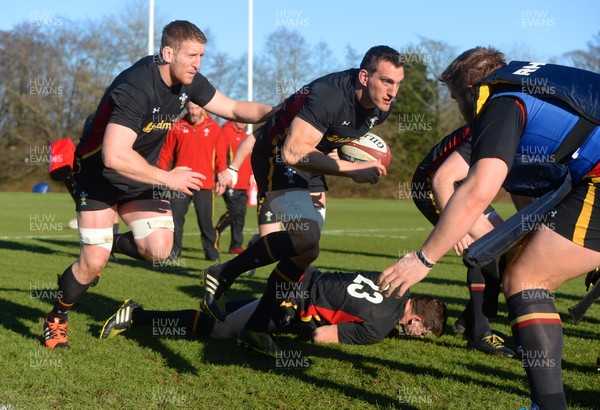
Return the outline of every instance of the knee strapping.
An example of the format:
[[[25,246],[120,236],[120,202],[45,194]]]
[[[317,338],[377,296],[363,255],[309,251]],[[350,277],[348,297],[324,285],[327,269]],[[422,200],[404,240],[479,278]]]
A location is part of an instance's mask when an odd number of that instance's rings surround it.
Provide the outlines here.
[[[174,225],[172,216],[158,216],[160,217],[145,218],[133,221],[129,224],[133,234],[134,239],[142,239],[148,236],[156,230],[159,229],[167,229],[174,232]]]
[[[81,228],[81,226],[78,230],[81,244],[90,245],[96,245],[111,251],[112,247],[113,239],[113,231],[112,227],[108,228]]]

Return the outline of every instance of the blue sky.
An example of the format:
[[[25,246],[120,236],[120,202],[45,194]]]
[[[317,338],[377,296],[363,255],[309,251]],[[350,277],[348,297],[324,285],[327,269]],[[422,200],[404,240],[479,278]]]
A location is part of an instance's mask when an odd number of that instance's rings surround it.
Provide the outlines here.
[[[507,0],[488,2],[477,0],[465,0],[452,2],[440,0],[409,1],[405,0],[386,0],[375,2],[351,0],[254,0],[254,43],[257,53],[261,51],[266,35],[283,26],[296,29],[313,45],[322,40],[327,42],[336,57],[343,66],[346,46],[350,44],[360,55],[375,44],[387,44],[400,50],[419,41],[419,36],[443,41],[461,51],[476,45],[491,45],[508,52],[508,58],[548,60],[567,51],[584,48],[593,35],[600,31],[600,0]],[[228,0],[177,2],[170,0],[155,0],[156,11],[166,22],[177,19],[190,20],[204,30],[208,28],[212,37],[208,39],[220,50],[238,58],[247,50],[247,0]],[[3,6],[0,30],[11,30],[17,23],[30,21],[33,16],[50,13],[56,18],[76,21],[95,18],[122,10],[123,0],[82,1],[66,0],[51,2],[45,0],[8,1]],[[510,50],[514,53],[523,52],[526,56],[511,55]]]

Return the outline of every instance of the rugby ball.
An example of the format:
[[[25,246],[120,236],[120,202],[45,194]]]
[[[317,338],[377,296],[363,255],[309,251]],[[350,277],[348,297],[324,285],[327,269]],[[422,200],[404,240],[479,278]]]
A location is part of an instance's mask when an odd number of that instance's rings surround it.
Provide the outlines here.
[[[387,168],[392,160],[391,151],[387,143],[380,137],[371,133],[366,133],[365,135],[344,145],[338,149],[338,154],[341,159],[352,162],[379,161]]]
[[[77,218],[74,218],[70,220],[67,225],[68,225],[69,228],[74,230],[77,229],[78,229],[78,223]]]

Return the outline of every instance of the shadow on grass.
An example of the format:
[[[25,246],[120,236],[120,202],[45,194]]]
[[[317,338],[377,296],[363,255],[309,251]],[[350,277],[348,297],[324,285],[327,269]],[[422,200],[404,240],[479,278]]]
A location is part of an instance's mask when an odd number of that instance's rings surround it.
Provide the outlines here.
[[[590,361],[589,365],[576,364],[572,362],[563,354],[562,365],[562,369],[580,373],[586,375],[590,377],[597,377],[597,369],[596,371],[597,366],[595,360],[595,356],[593,361],[594,362]]]
[[[286,377],[294,378],[310,385],[316,385],[333,390],[350,397],[370,403],[376,403],[382,407],[397,407],[399,403],[399,398],[380,393],[374,392],[360,386],[343,384],[329,378],[321,378],[311,374],[308,370],[310,365],[303,368],[278,368],[276,359],[263,356],[251,351],[240,348],[236,350],[233,342],[222,342],[216,343],[209,341],[205,344],[203,360],[209,364],[231,366],[243,366],[267,373],[277,372]],[[282,351],[293,352],[302,351],[302,357],[309,357],[311,361],[326,358],[351,363],[354,370],[361,372],[365,380],[376,378],[379,370],[383,367],[395,369],[414,376],[420,376],[427,375],[437,379],[441,379],[450,377],[443,370],[424,365],[420,365],[355,353],[346,352],[339,347],[307,342],[299,342],[299,338],[284,337],[280,335],[275,338]],[[499,386],[493,382],[482,380],[478,377],[477,372],[488,374],[492,371],[495,375],[496,369],[483,366],[473,366],[475,371],[472,375],[452,375],[453,379],[465,385],[478,385],[485,389],[493,389],[521,396],[527,393],[522,389],[513,387]],[[433,348],[440,347],[445,345],[450,348],[458,348],[455,344],[429,340],[406,340],[398,340],[398,343],[431,343]],[[402,408],[416,408],[406,404],[402,403]],[[515,377],[512,373],[504,372],[506,377]]]
[[[336,249],[328,248],[320,248],[320,254],[327,252],[337,254],[343,254],[359,256],[376,257],[382,257],[389,258],[393,259],[398,257],[398,254],[394,254],[374,253],[370,252],[352,251]]]
[[[308,362],[302,360],[304,367],[280,367],[285,359],[278,359],[266,357],[252,351],[236,346],[235,341],[206,341],[203,352],[203,359],[206,364],[229,366],[242,366],[266,373],[276,373],[284,378],[293,378],[309,385],[317,385],[321,388],[330,389],[346,396],[361,400],[368,403],[376,403],[381,407],[396,407],[398,403],[398,398],[370,391],[359,386],[343,384],[329,378],[319,378],[308,373],[312,356],[325,357],[337,360],[351,362],[355,368],[372,378],[376,376],[378,370],[371,365],[381,362],[377,358],[374,363],[369,357],[346,353],[342,351],[311,343],[305,344],[299,344],[279,335],[277,341],[283,351],[292,352],[297,351],[301,347],[303,358],[307,358]],[[402,408],[413,409],[418,408],[410,405]],[[287,346],[292,342],[294,346]],[[385,362],[388,366],[389,362]]]
[[[0,249],[3,249],[19,251],[23,251],[41,254],[52,255],[64,255],[71,256],[75,258],[79,256],[79,251],[77,247],[73,252],[56,251],[56,250],[45,246],[27,243],[12,241],[0,240]]]
[[[74,310],[81,314],[85,314],[93,319],[95,323],[89,326],[89,331],[94,337],[98,337],[106,320],[116,312],[123,302],[98,294],[89,291],[77,304]],[[160,339],[152,336],[150,327],[148,328],[134,329],[123,334],[123,336],[135,341],[139,346],[148,348],[154,350],[162,356],[168,366],[182,373],[191,373],[196,375],[197,371],[189,361],[170,349],[162,343]]]
[[[565,386],[565,392],[567,400],[569,407],[572,407],[576,405],[583,408],[598,409],[598,390],[593,388],[594,386],[589,389],[583,390],[578,390],[574,389],[569,386]],[[592,374],[591,377],[597,376]]]
[[[578,328],[574,328],[573,326],[569,326],[566,330],[564,326],[563,327],[564,333],[566,337],[575,337],[585,339],[594,340],[598,340],[598,332],[592,332],[594,331]]]
[[[585,408],[597,408],[597,390],[591,388],[586,390],[576,390],[565,384],[565,391],[570,407],[574,405]],[[508,379],[515,378],[515,374],[510,372],[500,370],[497,367],[487,366],[480,364],[465,364],[465,367],[477,373],[484,374],[491,374],[501,379]],[[566,370],[577,372],[593,377],[595,372],[595,362],[588,367],[573,364],[563,359],[563,371]],[[525,390],[521,394],[528,395],[527,378],[525,371],[521,370],[520,374],[516,376],[522,378]]]
[[[105,269],[114,266],[118,266],[149,270],[155,272],[187,278],[198,278],[201,274],[201,270],[188,266],[184,258],[172,261],[163,261],[151,262],[136,260],[124,255],[116,254],[117,262],[111,262],[109,261]]]
[[[118,337],[125,337],[136,342],[140,346],[154,351],[162,356],[166,362],[167,366],[175,370],[179,373],[184,373],[196,375],[198,374],[198,369],[188,360],[168,347],[163,342],[164,337],[153,337],[151,327],[144,327],[142,328],[133,329]],[[193,333],[184,337],[187,340],[196,340],[199,338]],[[178,339],[182,339],[182,337],[178,337]]]
[[[466,289],[467,285],[466,280],[466,278],[462,280],[455,279],[451,279],[435,277],[429,277],[429,276],[424,279],[423,283],[429,283],[439,285],[450,285],[463,287]]]
[[[42,342],[42,331],[41,326],[39,335],[31,332],[28,325],[22,323],[23,320],[41,323],[47,312],[40,309],[21,305],[5,299],[0,299],[0,304],[2,305],[2,309],[0,309],[0,327],[1,327],[19,334],[27,338]]]
[[[79,243],[78,239],[69,239],[71,240],[52,238],[35,238],[35,240],[40,242],[49,244],[63,247],[73,249],[78,255],[79,251]]]

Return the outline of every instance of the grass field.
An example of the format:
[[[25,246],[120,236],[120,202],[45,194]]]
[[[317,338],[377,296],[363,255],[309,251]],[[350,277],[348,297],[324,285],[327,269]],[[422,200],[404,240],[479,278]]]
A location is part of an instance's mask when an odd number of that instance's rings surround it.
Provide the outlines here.
[[[42,323],[56,292],[56,276],[78,257],[78,234],[66,226],[74,215],[72,199],[65,194],[1,193],[0,198],[0,301],[0,355],[3,373],[0,385],[0,409],[202,409],[206,408],[279,409],[317,408],[330,409],[403,408],[416,409],[517,409],[529,405],[526,376],[519,361],[466,350],[465,341],[450,335],[418,341],[390,339],[374,346],[333,346],[310,343],[288,333],[275,337],[281,349],[302,359],[288,366],[237,347],[235,341],[213,341],[189,336],[156,337],[150,329],[135,329],[107,342],[97,339],[102,324],[126,298],[133,298],[148,309],[193,309],[198,307],[201,270],[210,264],[203,259],[193,213],[188,214],[183,260],[169,265],[137,262],[124,256],[104,270],[99,285],[87,293],[70,315],[69,339],[71,350],[52,351],[41,346]],[[386,200],[330,200],[321,244],[322,252],[315,265],[322,270],[383,270],[400,255],[419,246],[431,228],[410,202]],[[556,303],[564,323],[565,341],[563,373],[570,409],[600,408],[600,376],[595,367],[600,335],[600,305],[592,306],[585,320],[574,326],[567,309],[585,295],[583,277],[566,284],[556,292]],[[465,269],[458,257],[449,255],[436,265],[427,279],[412,290],[416,294],[428,293],[443,298],[449,309],[451,326],[466,304]],[[261,267],[254,277],[240,276],[229,298],[260,295],[270,269]],[[499,318],[492,319],[493,327],[509,335],[503,296]],[[246,240],[257,230],[252,207],[247,217]],[[222,201],[217,199],[216,216],[223,211]],[[222,237],[221,246],[227,248],[229,235]],[[501,213],[510,213],[509,206],[499,205]]]

